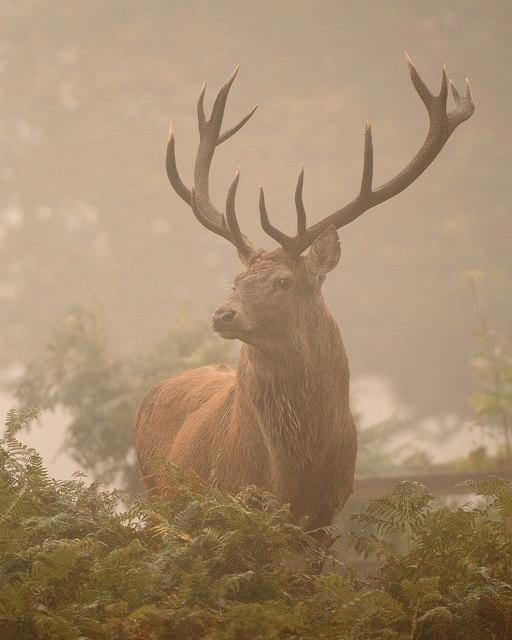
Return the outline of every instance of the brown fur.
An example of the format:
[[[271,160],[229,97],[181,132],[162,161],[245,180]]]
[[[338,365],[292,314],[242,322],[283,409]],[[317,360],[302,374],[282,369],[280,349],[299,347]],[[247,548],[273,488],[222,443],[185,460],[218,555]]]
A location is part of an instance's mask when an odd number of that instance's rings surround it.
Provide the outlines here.
[[[220,134],[226,101],[237,72],[237,68],[216,96],[209,119],[205,117],[203,88],[198,101],[199,146],[194,169],[194,187],[189,189],[180,178],[176,163],[174,134],[171,129],[167,145],[166,172],[175,191],[192,209],[200,224],[235,245],[247,269],[236,278],[233,292],[213,315],[213,326],[223,337],[244,342],[238,369],[205,367],[181,374],[157,385],[142,402],[136,417],[136,450],[143,473],[148,477],[155,473],[158,460],[165,459],[197,472],[213,486],[235,491],[248,484],[256,484],[290,503],[295,516],[308,515],[313,526],[327,525],[352,492],[356,447],[356,431],[349,407],[347,361],[339,330],[324,304],[320,289],[325,276],[339,261],[339,243],[336,231],[372,208],[403,191],[430,165],[457,126],[470,117],[474,110],[469,85],[463,98],[451,85],[456,107],[446,112],[448,81],[445,67],[439,96],[430,93],[407,55],[413,85],[427,108],[430,124],[427,139],[408,166],[379,188],[373,188],[373,148],[370,121],[365,126],[364,161],[360,193],[349,203],[308,228],[302,199],[303,169],[299,175],[295,194],[297,233],[293,238],[270,224],[262,189],[259,203],[261,224],[265,232],[283,247],[271,252],[256,250],[240,230],[234,211],[239,174],[238,170],[227,194],[225,215],[209,199],[209,172],[216,147],[236,133],[253,115],[255,108],[236,125]],[[309,254],[300,257],[309,246]]]
[[[295,517],[308,514],[312,528],[328,525],[352,492],[356,447],[356,431],[349,407],[349,378],[348,365],[339,330],[324,302],[320,289],[326,271],[319,267],[318,245],[314,253],[314,264],[307,258],[293,258],[281,249],[270,252],[260,251],[250,258],[245,270],[235,281],[234,291],[219,308],[237,310],[234,324],[220,333],[226,337],[240,339],[244,342],[237,371],[225,366],[207,366],[182,373],[156,385],[141,403],[136,418],[136,450],[143,474],[148,477],[156,472],[160,460],[168,460],[203,477],[211,486],[234,492],[247,485],[254,484],[273,493],[282,500],[290,503]],[[284,276],[293,279],[289,289],[282,291],[277,288]]]

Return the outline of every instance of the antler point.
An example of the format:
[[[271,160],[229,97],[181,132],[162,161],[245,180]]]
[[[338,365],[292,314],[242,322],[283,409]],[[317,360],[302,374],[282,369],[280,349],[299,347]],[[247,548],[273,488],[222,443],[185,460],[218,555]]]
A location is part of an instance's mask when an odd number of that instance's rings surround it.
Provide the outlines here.
[[[460,99],[460,95],[452,80],[450,78],[449,83],[449,84],[451,91],[451,92],[456,104],[459,104]]]
[[[237,65],[232,73],[227,80],[225,84],[226,85],[229,87],[231,86],[235,79],[238,73],[239,69],[239,65]]]

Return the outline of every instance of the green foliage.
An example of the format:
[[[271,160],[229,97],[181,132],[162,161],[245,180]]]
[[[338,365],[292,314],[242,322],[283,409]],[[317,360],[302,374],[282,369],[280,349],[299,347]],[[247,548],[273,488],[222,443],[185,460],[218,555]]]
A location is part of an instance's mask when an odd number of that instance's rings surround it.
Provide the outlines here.
[[[478,385],[478,391],[471,396],[471,403],[481,424],[492,428],[503,442],[506,461],[510,464],[512,460],[512,348],[508,342],[498,340],[494,333],[484,321],[479,335],[481,347],[479,351],[472,360],[472,365]]]
[[[169,467],[165,497],[132,497],[124,492],[103,490],[99,482],[87,483],[82,476],[60,482],[48,477],[37,452],[19,443],[15,433],[37,416],[37,411],[11,411],[0,449],[0,637],[19,640],[153,640],[175,639],[236,640],[312,639],[349,640],[512,639],[512,485],[497,477],[467,487],[487,501],[482,508],[433,509],[433,497],[416,484],[401,484],[386,497],[370,502],[365,512],[354,516],[363,529],[352,540],[363,554],[378,550],[382,566],[363,579],[341,564],[339,574],[317,575],[326,552],[302,525],[291,523],[288,508],[251,486],[234,496],[208,492],[199,479]],[[406,531],[409,549],[401,549],[394,543]]]
[[[490,638],[512,638],[512,483],[499,477],[494,477],[482,482],[466,482],[468,489],[486,500],[483,507],[475,508],[464,506],[452,509],[448,507],[434,508],[435,497],[427,493],[421,485],[414,483],[404,483],[396,487],[388,496],[370,501],[365,512],[353,516],[362,526],[361,532],[352,536],[352,542],[357,550],[367,556],[373,552],[383,559],[382,567],[370,579],[405,604],[411,618],[411,638],[483,639]],[[407,540],[407,550],[400,550],[404,532]]]
[[[45,356],[29,365],[16,390],[21,406],[37,406],[47,410],[63,408],[71,415],[71,422],[66,433],[65,447],[80,467],[95,476],[110,480],[115,479],[126,486],[135,487],[136,473],[132,450],[134,414],[138,403],[155,383],[180,371],[213,362],[229,359],[227,343],[216,338],[210,330],[202,326],[190,325],[185,318],[174,326],[148,353],[130,357],[121,357],[113,354],[109,344],[104,315],[100,308],[94,307],[89,309],[77,308],[67,315],[56,328],[48,345]]]
[[[367,556],[371,552],[375,552],[378,557],[392,555],[393,549],[386,541],[385,537],[395,535],[400,541],[404,541],[409,550],[414,532],[420,529],[423,523],[426,511],[431,501],[435,500],[435,496],[422,491],[422,485],[414,482],[403,482],[386,496],[369,500],[366,506],[365,512],[353,516],[364,529],[369,529],[375,532],[370,535],[358,536],[352,533],[352,539],[356,549]]]

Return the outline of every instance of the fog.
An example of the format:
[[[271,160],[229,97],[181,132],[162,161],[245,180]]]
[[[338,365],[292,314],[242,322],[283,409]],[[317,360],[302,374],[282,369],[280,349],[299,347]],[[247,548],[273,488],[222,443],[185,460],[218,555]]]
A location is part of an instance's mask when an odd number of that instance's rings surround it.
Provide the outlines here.
[[[504,335],[510,334],[512,265],[510,208],[511,4],[505,1],[263,2],[102,1],[83,3],[25,1],[0,3],[0,315],[0,367],[7,373],[41,355],[55,324],[70,307],[99,301],[106,310],[111,340],[122,353],[136,353],[154,344],[170,324],[186,312],[192,320],[205,321],[229,289],[240,264],[230,244],[203,228],[169,186],[163,165],[169,119],[174,122],[179,166],[186,183],[190,182],[197,143],[195,104],[203,83],[207,79],[207,104],[237,63],[241,68],[226,109],[226,126],[230,126],[256,104],[260,107],[249,123],[215,153],[212,175],[212,199],[221,205],[237,165],[241,170],[238,203],[240,225],[256,244],[269,248],[273,243],[260,229],[256,195],[263,184],[272,218],[280,228],[291,230],[295,221],[293,194],[300,163],[305,165],[304,197],[309,223],[320,219],[352,199],[359,189],[365,116],[370,113],[374,134],[376,186],[382,184],[407,164],[424,140],[429,120],[411,84],[403,52],[407,50],[430,88],[438,93],[443,62],[459,91],[469,76],[476,108],[474,116],[459,127],[431,167],[404,193],[368,212],[340,232],[342,259],[325,284],[326,298],[342,330],[354,382],[354,402],[365,423],[406,412],[418,427],[409,439],[427,438],[437,459],[444,459],[448,452],[469,450],[482,436],[469,428],[453,440],[443,439],[443,425],[470,425],[473,419],[468,399],[474,388],[470,362],[480,315],[463,274],[467,269],[477,273],[482,312]],[[44,437],[55,424],[65,425],[66,416],[45,417],[45,428],[30,436],[49,443],[47,457],[53,459],[62,438],[59,429]],[[7,389],[2,400],[2,411],[12,402]],[[62,470],[71,464],[61,457]]]

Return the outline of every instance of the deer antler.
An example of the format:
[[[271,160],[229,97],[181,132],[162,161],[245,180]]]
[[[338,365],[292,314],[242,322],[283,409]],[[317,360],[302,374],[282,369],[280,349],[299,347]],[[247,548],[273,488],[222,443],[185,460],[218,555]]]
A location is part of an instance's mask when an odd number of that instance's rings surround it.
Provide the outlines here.
[[[406,59],[409,66],[412,82],[427,110],[430,124],[426,140],[410,163],[400,172],[386,183],[374,190],[372,186],[373,172],[373,148],[370,119],[366,121],[365,132],[363,174],[359,194],[350,203],[313,225],[307,228],[304,208],[302,200],[303,168],[299,175],[295,195],[297,215],[297,234],[292,237],[282,232],[270,223],[266,209],[264,194],[261,188],[259,202],[261,223],[264,231],[292,254],[299,255],[320,235],[331,225],[340,228],[350,223],[369,209],[393,197],[403,191],[421,175],[437,156],[457,126],[472,116],[474,109],[469,83],[467,79],[465,96],[461,96],[447,76],[446,64],[442,70],[442,81],[440,93],[436,96],[431,93],[421,78],[407,52]],[[448,83],[450,86],[456,105],[452,112],[447,112],[447,103]]]
[[[166,167],[168,178],[176,193],[190,206],[199,222],[209,230],[229,240],[246,259],[255,251],[247,238],[240,232],[235,213],[235,197],[239,175],[238,169],[228,194],[227,205],[227,215],[219,211],[211,202],[209,196],[209,176],[211,164],[216,147],[238,132],[254,113],[257,107],[255,107],[237,124],[223,133],[220,132],[227,98],[238,71],[238,66],[219,91],[215,99],[210,119],[207,120],[204,111],[205,82],[198,100],[197,111],[200,140],[194,168],[194,186],[189,189],[180,178],[176,164],[174,135],[171,126],[167,146]]]

